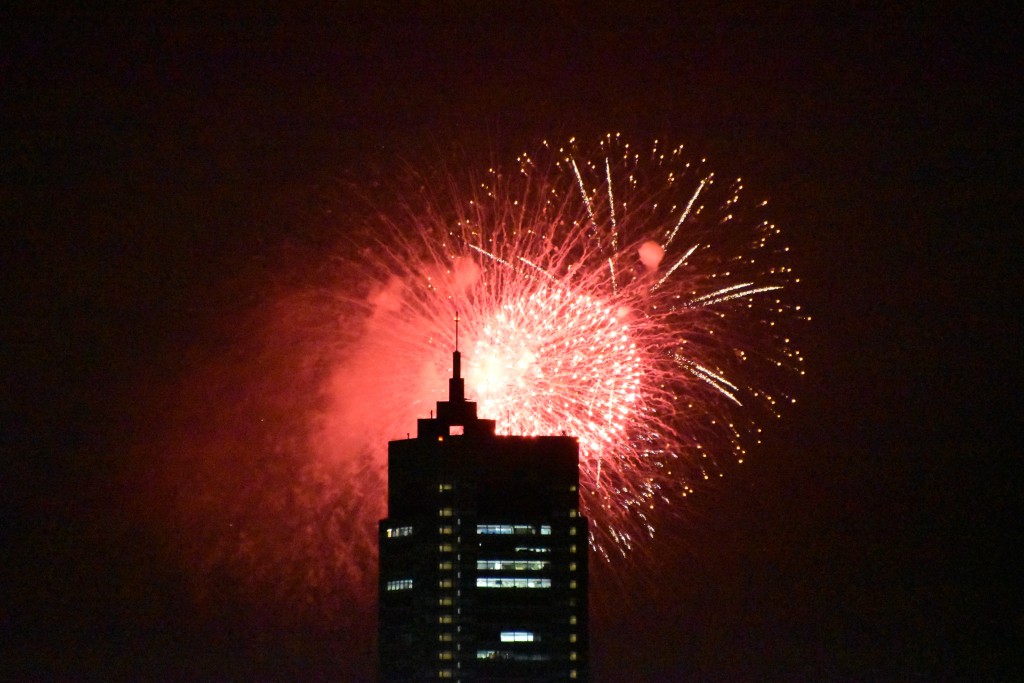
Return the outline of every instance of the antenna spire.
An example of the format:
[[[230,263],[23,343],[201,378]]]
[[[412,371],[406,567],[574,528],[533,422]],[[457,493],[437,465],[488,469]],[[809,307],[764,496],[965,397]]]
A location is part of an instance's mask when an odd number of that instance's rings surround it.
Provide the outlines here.
[[[464,385],[464,381],[461,377],[461,354],[458,348],[458,332],[460,317],[456,310],[454,321],[455,321],[455,349],[453,352],[453,375],[449,382],[449,401],[455,402],[465,400]]]

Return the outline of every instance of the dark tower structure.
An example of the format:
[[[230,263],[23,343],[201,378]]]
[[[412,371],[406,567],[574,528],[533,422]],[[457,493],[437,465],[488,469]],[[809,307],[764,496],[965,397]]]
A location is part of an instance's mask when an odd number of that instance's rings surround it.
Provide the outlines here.
[[[584,680],[588,679],[588,521],[579,515],[578,441],[570,436],[501,436],[495,434],[495,421],[477,418],[475,402],[466,401],[456,341],[448,400],[437,403],[437,416],[418,420],[417,437],[388,443],[388,517],[379,523],[379,646],[381,679],[386,682],[444,680],[518,682]]]

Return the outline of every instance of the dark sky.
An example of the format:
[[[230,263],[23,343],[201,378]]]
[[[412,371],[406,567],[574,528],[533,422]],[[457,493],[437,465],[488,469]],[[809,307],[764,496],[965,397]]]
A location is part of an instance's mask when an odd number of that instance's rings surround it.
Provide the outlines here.
[[[264,19],[229,10],[215,16],[20,14],[0,21],[0,188],[3,301],[0,572],[0,678],[38,680],[309,679],[368,680],[374,656],[365,639],[267,625],[247,603],[222,605],[214,627],[195,606],[160,530],[124,522],[125,481],[139,482],[132,455],[162,427],[155,416],[187,369],[189,353],[220,344],[218,321],[234,312],[252,265],[272,251],[331,183],[460,147],[507,159],[541,139],[622,131],[630,139],[683,141],[727,175],[742,175],[769,197],[796,255],[800,300],[814,318],[799,335],[809,368],[795,409],[770,431],[764,447],[728,476],[650,550],[656,560],[623,606],[592,624],[595,681],[756,680],[1009,680],[1023,677],[1024,625],[1015,552],[1021,547],[1020,275],[1019,114],[1009,105],[1020,79],[1012,17],[988,15],[966,7],[940,11],[818,7],[646,8],[632,2],[610,11],[559,2],[542,10],[483,9],[489,3],[446,3],[446,9]],[[246,624],[209,641],[205,636],[228,621]]]

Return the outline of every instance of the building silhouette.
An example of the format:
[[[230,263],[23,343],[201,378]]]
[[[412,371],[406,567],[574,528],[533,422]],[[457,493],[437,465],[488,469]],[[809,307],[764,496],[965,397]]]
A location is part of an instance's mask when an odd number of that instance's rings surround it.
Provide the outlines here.
[[[419,420],[416,437],[388,443],[388,517],[379,523],[379,648],[381,681],[439,680],[486,681],[559,681],[588,679],[588,521],[579,515],[578,441],[570,436],[507,436],[495,434],[495,420],[477,418],[475,403],[465,399],[459,351],[455,348],[448,401],[437,402],[437,416]]]

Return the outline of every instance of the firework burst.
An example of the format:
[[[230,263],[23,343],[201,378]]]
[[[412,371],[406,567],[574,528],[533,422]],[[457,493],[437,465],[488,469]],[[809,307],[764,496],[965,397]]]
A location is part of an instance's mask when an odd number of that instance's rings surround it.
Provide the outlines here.
[[[775,323],[800,314],[781,300],[780,291],[793,281],[777,227],[759,215],[766,203],[748,207],[741,202],[742,181],[721,182],[701,163],[687,162],[681,147],[637,150],[611,134],[589,153],[572,141],[560,147],[545,143],[537,154],[520,156],[513,168],[489,170],[466,192],[421,193],[420,203],[407,203],[398,215],[378,216],[373,235],[344,265],[364,286],[350,301],[365,322],[360,352],[343,374],[372,360],[389,364],[373,400],[404,424],[378,425],[394,439],[438,398],[447,374],[447,352],[454,344],[453,313],[461,312],[468,398],[478,401],[481,416],[498,420],[498,433],[569,434],[579,438],[584,511],[592,520],[592,545],[607,558],[611,549],[626,553],[640,537],[654,534],[653,509],[673,504],[716,471],[715,461],[726,454],[741,461],[750,440],[757,440],[757,419],[776,412],[782,399],[764,390],[765,369],[799,369],[802,359]]]
[[[777,227],[763,217],[764,203],[741,202],[742,182],[721,182],[701,163],[688,162],[680,147],[636,149],[610,135],[592,149],[547,144],[511,165],[470,176],[412,174],[410,181],[396,180],[393,196],[369,200],[370,216],[362,220],[352,198],[332,203],[326,233],[311,227],[315,251],[293,240],[273,268],[249,283],[256,305],[228,319],[209,356],[194,359],[160,459],[148,459],[141,489],[153,491],[141,512],[168,526],[200,603],[215,608],[229,586],[239,600],[272,610],[284,624],[304,613],[315,624],[350,615],[354,633],[373,610],[377,520],[385,515],[386,441],[402,437],[445,396],[456,311],[461,317],[460,341],[469,396],[503,433],[574,435],[580,442],[582,507],[591,520],[592,546],[606,558],[628,553],[654,532],[661,508],[671,510],[703,480],[716,475],[723,458],[743,460],[747,445],[758,440],[759,423],[788,399],[767,391],[781,371],[800,371],[801,360],[782,330],[801,313],[783,302],[781,290],[793,282]]]

